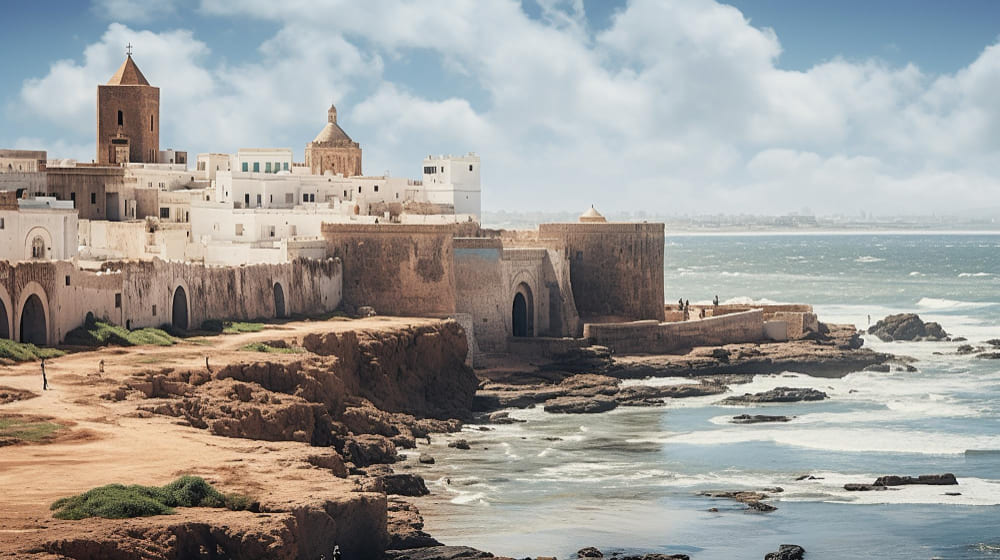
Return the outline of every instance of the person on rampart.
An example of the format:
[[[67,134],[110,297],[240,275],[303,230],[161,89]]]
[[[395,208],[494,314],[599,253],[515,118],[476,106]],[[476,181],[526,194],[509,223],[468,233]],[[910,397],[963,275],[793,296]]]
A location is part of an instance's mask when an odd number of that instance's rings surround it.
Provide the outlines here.
[[[720,306],[719,305],[719,299],[718,295],[715,295],[713,302],[713,306],[716,307]]]
[[[684,303],[683,298],[680,298],[678,301],[678,311],[683,311],[684,309]]]

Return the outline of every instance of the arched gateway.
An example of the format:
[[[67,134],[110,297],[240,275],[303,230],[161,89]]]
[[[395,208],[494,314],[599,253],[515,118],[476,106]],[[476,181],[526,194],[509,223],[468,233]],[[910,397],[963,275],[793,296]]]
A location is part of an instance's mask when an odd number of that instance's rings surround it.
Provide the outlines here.
[[[534,335],[533,316],[533,299],[531,291],[527,284],[521,283],[518,287],[514,296],[511,315],[512,333],[514,337],[530,337]]]
[[[182,286],[178,286],[173,294],[171,322],[173,327],[184,330],[187,330],[189,326],[188,309],[188,302],[185,290]]]

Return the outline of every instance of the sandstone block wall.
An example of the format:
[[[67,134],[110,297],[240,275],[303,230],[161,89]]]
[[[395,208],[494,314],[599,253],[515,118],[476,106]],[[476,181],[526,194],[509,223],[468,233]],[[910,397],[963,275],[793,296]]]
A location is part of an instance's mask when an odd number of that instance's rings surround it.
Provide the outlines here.
[[[327,245],[327,256],[340,258],[343,264],[343,300],[347,307],[370,305],[380,314],[393,315],[439,316],[455,314],[455,277],[453,267],[453,228],[449,225],[346,224],[322,224],[322,235]]]
[[[538,238],[555,240],[563,247],[570,264],[572,289],[578,314],[583,318],[611,318],[622,320],[663,319],[664,305],[664,225],[641,223],[569,223],[565,224],[540,224]]]
[[[663,323],[651,320],[622,323],[587,323],[584,327],[584,336],[596,344],[606,346],[619,353],[659,353],[700,346],[712,346],[759,341],[764,338],[764,320],[762,310],[752,310],[741,313],[737,313],[697,320],[669,323]]]

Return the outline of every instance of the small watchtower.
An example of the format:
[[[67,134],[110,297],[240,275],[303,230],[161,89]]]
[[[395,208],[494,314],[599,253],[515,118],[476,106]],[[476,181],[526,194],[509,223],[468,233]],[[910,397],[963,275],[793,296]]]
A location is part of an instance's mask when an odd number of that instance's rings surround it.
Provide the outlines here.
[[[131,44],[128,44],[126,59],[106,84],[97,86],[97,162],[101,164],[121,165],[129,162],[154,163],[158,160],[159,144],[159,88],[151,86],[134,61],[131,55]]]

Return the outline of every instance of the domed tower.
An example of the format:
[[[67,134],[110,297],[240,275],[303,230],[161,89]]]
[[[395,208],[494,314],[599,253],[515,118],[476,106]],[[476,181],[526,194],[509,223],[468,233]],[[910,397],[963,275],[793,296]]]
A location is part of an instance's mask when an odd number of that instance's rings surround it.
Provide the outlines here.
[[[362,153],[359,144],[351,139],[337,123],[337,108],[332,104],[328,111],[328,122],[315,139],[306,146],[305,152],[306,164],[313,174],[322,174],[327,171],[349,177],[362,175]]]
[[[98,85],[97,98],[97,162],[103,164],[122,164],[130,162],[153,163],[157,162],[159,147],[159,88],[151,86],[133,60],[130,51],[126,59],[106,85]]]

